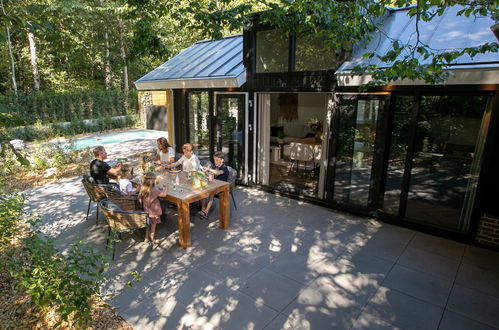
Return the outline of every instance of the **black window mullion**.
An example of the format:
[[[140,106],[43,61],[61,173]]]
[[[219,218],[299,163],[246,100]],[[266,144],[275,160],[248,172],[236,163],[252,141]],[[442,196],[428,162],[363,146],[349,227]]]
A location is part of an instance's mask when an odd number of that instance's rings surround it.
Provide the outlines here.
[[[294,72],[295,70],[295,57],[296,35],[290,35],[289,38],[289,55],[288,59],[289,59],[288,67],[288,71],[290,72]]]
[[[417,129],[418,117],[420,110],[421,95],[420,91],[416,91],[414,95],[414,101],[413,110],[411,116],[410,135],[408,148],[405,161],[404,176],[403,176],[401,192],[399,210],[399,217],[404,219],[406,210],[408,193],[409,189],[411,174],[414,153],[417,135]]]

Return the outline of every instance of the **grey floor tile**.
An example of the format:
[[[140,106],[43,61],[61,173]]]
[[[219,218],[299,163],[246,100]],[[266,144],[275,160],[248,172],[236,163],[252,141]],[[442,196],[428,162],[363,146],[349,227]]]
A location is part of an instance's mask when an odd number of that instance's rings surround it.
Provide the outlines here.
[[[466,288],[459,285],[455,285],[451,293],[447,308],[449,310],[485,324],[489,326],[496,327],[499,325],[499,299],[484,294],[478,291]]]
[[[409,243],[409,242],[414,236],[416,232],[410,229],[402,227],[383,223],[382,226],[375,231],[372,236],[373,239],[379,239],[405,245]]]
[[[386,287],[381,287],[373,298],[369,302],[364,311],[376,317],[383,319],[392,325],[400,327],[404,329],[423,329],[421,330],[437,329],[440,320],[443,313],[443,308],[437,306],[420,300],[397,291]]]
[[[326,308],[313,305],[304,305],[297,303],[292,303],[284,312],[270,323],[265,329],[335,329],[348,329],[352,327],[354,321],[362,311],[355,307],[348,307]]]
[[[317,310],[323,310],[332,315],[338,313],[343,310],[360,309],[376,291],[378,287],[378,283],[376,279],[372,279],[370,275],[345,273],[332,276],[322,276],[312,281],[304,288],[299,293],[297,297],[281,314],[289,315],[293,314],[293,310],[303,311],[312,309]]]
[[[454,279],[458,270],[460,261],[457,259],[444,257],[440,255],[414,248],[407,248],[396,263],[406,267],[448,279]]]
[[[230,282],[228,283],[236,284],[247,279],[253,274],[262,268],[262,266],[257,264],[248,262],[238,257],[225,257],[222,255],[217,255],[200,267],[200,268],[206,271],[212,275],[217,278],[223,278]]]
[[[445,257],[459,259],[464,255],[465,245],[461,243],[430,235],[418,232],[410,242],[409,247],[418,249],[437,254]]]
[[[499,273],[491,271],[465,263],[462,263],[459,269],[457,278],[456,283],[462,286],[479,291],[485,294],[490,295],[496,298],[499,298]]]
[[[376,277],[378,281],[384,280],[383,279],[393,266],[394,262],[382,258],[378,258],[364,252],[364,250],[353,252],[350,251],[346,252],[337,259],[335,260],[334,264],[339,268],[339,272],[346,272],[354,274],[370,274]]]
[[[135,330],[150,330],[171,329],[182,328],[185,322],[190,322],[184,319],[186,312],[186,306],[179,302],[173,298],[170,298],[162,301],[161,305],[157,305],[152,308],[137,310],[135,314],[130,314],[126,315],[125,319]]]
[[[303,284],[289,278],[285,277],[265,268],[264,268],[253,275],[242,284],[239,290],[270,307],[280,312],[293,300],[294,300],[303,287]]]
[[[473,320],[453,312],[446,310],[439,326],[439,330],[491,330],[495,329],[484,324]]]
[[[359,251],[373,256],[391,261],[396,261],[407,247],[407,243],[399,240],[393,239],[385,239],[382,237],[375,236],[368,239],[362,246],[358,247]]]
[[[378,330],[386,330],[391,329],[398,330],[402,328],[393,325],[382,319],[365,312],[362,312],[360,316],[354,321],[353,325],[352,330],[359,330],[363,329]]]
[[[261,329],[279,314],[276,311],[268,307],[260,300],[256,300],[241,292],[235,292],[220,298],[211,305],[203,309],[193,305],[187,306],[186,314],[182,317],[184,328],[195,329],[226,329],[230,330],[237,329]]]
[[[387,276],[383,283],[384,286],[394,289],[406,294],[444,308],[448,298],[453,284],[453,280],[449,280],[439,277],[411,269],[398,265],[396,265]]]
[[[315,266],[321,261],[325,259],[313,254],[305,255],[294,253],[284,253],[275,261],[266,267],[267,268],[279,274],[305,284],[314,278],[320,275],[324,269],[319,266]]]
[[[159,302],[167,298],[174,297],[185,305],[196,303],[203,305],[209,304],[225,294],[229,291],[235,291],[238,287],[228,278],[216,278],[202,269],[198,269],[190,273],[184,278],[164,278],[161,285],[152,286],[149,296],[154,299],[155,302]]]
[[[467,246],[463,258],[463,262],[498,273],[499,273],[499,252],[473,246]]]

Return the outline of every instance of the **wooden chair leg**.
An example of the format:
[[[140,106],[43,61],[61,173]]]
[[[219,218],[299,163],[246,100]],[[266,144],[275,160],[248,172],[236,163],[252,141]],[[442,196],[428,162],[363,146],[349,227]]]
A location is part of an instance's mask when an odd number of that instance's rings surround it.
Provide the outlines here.
[[[96,212],[96,225],[98,224],[99,216],[99,203],[97,203]]]
[[[232,189],[230,192],[234,206],[236,211],[237,211],[237,207],[236,204],[233,194]]]
[[[89,199],[88,207],[87,210],[86,221],[88,221],[88,217],[91,203],[91,200]]]

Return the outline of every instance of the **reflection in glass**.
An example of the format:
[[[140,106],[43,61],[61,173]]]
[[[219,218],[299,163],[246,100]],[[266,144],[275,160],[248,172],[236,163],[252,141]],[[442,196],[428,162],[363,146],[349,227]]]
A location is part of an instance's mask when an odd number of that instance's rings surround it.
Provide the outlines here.
[[[200,159],[209,159],[209,146],[210,142],[209,127],[209,120],[208,122],[209,113],[208,92],[194,92],[189,94],[188,100],[189,110],[189,136],[190,142],[197,153]]]
[[[363,207],[367,207],[369,198],[371,171],[373,161],[374,147],[376,132],[376,124],[379,108],[379,100],[348,100],[346,99],[341,101],[339,106],[338,145],[334,189],[334,198],[336,202],[344,203]]]
[[[398,215],[400,203],[402,184],[408,145],[409,145],[411,112],[414,105],[414,96],[398,96],[395,102],[395,106],[391,139],[390,151],[387,170],[385,191],[383,199],[383,203],[381,209],[388,214]]]
[[[244,96],[235,96],[221,95],[218,100],[219,104],[219,109],[218,118],[221,131],[221,148],[225,155],[225,163],[238,171],[241,175],[243,170],[242,165],[242,155],[244,152],[243,139],[244,121]]]
[[[282,30],[274,30],[260,31],[256,32],[256,73],[269,72],[288,72],[289,37],[281,32]]]
[[[466,232],[468,228],[469,220],[469,214],[468,210],[473,204],[465,201],[465,196],[475,189],[471,180],[478,176],[479,164],[475,163],[481,158],[474,158],[483,146],[484,141],[483,137],[487,129],[487,125],[482,125],[482,119],[487,106],[487,96],[422,96],[417,125],[415,145],[415,152],[413,157],[410,183],[407,201],[406,217],[410,220],[435,226],[449,230]]]
[[[322,70],[335,69],[337,65],[336,55],[334,51],[324,48],[324,38],[311,38],[307,36],[297,35],[296,38],[295,65],[295,71],[307,71]]]

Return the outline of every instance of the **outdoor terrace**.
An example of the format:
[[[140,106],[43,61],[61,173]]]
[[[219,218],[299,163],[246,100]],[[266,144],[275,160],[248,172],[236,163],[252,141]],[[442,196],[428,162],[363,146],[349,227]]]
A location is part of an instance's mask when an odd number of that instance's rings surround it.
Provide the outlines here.
[[[209,221],[191,216],[191,231],[192,247],[182,250],[177,243],[176,209],[170,209],[167,223],[159,224],[154,247],[128,239],[117,243],[116,260],[111,262],[108,279],[102,289],[103,295],[115,294],[108,302],[117,308],[119,314],[136,329],[209,328],[236,329],[394,329],[493,329],[499,327],[499,253],[367,219],[249,188],[238,188],[234,193],[239,211],[231,210],[231,225],[226,231],[218,228],[218,209],[212,209]],[[79,238],[99,246],[104,254],[107,229],[103,218],[95,226],[95,206],[89,218],[85,221],[88,200],[79,177],[29,190],[28,210],[44,214],[41,229],[47,235],[58,238],[58,247],[63,249]],[[122,152],[149,146],[144,140],[140,145],[134,142],[106,146],[111,158],[120,156]],[[125,286],[132,271],[138,271],[142,279],[132,287]]]

